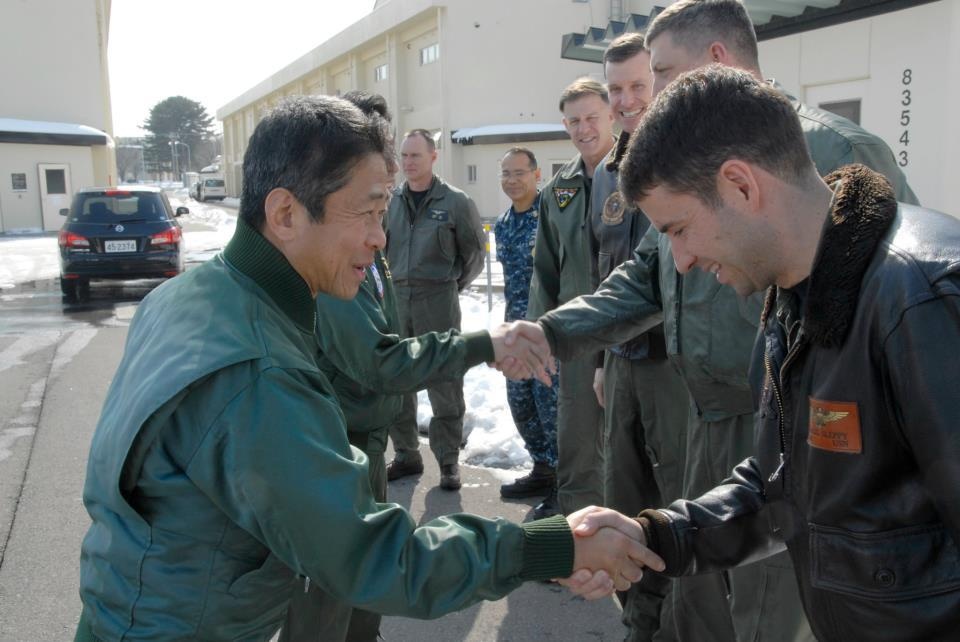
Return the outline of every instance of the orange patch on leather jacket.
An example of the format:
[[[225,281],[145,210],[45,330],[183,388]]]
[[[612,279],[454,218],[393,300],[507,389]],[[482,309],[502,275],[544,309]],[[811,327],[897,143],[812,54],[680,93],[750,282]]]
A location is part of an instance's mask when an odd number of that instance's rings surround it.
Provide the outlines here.
[[[853,454],[858,454],[862,452],[862,443],[861,428],[857,403],[851,402],[823,401],[810,397],[808,444],[816,448],[833,452]]]

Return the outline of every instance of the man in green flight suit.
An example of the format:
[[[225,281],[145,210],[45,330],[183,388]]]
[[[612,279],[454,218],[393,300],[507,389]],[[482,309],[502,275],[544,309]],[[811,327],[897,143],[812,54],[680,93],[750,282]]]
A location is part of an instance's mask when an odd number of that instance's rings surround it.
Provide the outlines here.
[[[378,612],[430,618],[505,594],[525,580],[567,576],[574,568],[607,569],[619,589],[640,576],[643,563],[662,569],[662,562],[641,546],[642,538],[622,516],[598,508],[521,525],[467,515],[449,516],[418,527],[403,507],[375,502],[369,484],[366,457],[349,446],[345,422],[332,386],[317,364],[316,295],[321,292],[346,299],[354,297],[384,239],[382,221],[388,198],[384,129],[346,101],[332,97],[287,98],[257,125],[244,157],[242,202],[236,233],[221,255],[152,291],[139,307],[91,445],[83,497],[92,522],[82,544],[80,590],[83,606],[76,639],[269,639],[281,625],[298,575],[306,576],[338,599]],[[570,529],[595,511],[636,539],[608,527],[602,537],[572,537]],[[528,370],[540,369],[537,355],[529,355]],[[499,358],[488,344],[486,361]]]
[[[386,223],[387,244],[386,254],[393,271],[401,337],[413,337],[427,332],[460,329],[461,317],[459,295],[481,271],[484,263],[486,239],[475,204],[467,194],[445,182],[433,172],[438,150],[429,131],[416,129],[406,134],[401,145],[401,166],[406,180],[391,201]],[[433,412],[428,429],[430,447],[440,466],[440,488],[453,491],[461,487],[458,460],[462,440],[465,409],[462,379],[453,381],[435,381],[427,390]],[[416,391],[404,395],[402,410],[390,432],[396,455],[387,468],[388,480],[421,473],[423,466],[419,449]]]
[[[597,284],[595,253],[589,210],[591,182],[595,169],[613,146],[612,118],[606,88],[592,79],[582,77],[564,89],[559,102],[565,128],[578,152],[542,189],[527,318],[534,319],[579,295],[593,292]],[[602,412],[593,392],[593,381],[598,351],[562,362],[560,366],[557,420],[558,462],[557,470],[558,498],[561,510],[567,514],[590,504],[602,504],[603,437]],[[550,509],[554,498],[549,496],[538,510]]]
[[[683,498],[695,498],[719,484],[753,449],[754,404],[747,376],[762,305],[761,294],[742,299],[701,270],[678,274],[667,236],[650,229],[631,259],[615,270],[593,293],[541,317],[539,324],[555,355],[562,360],[616,344],[663,320],[669,358],[677,365],[691,394]],[[725,573],[678,578],[673,589],[675,620],[681,640],[808,640],[813,637],[804,618],[790,560],[784,553]],[[650,51],[655,94],[683,72],[713,63],[742,68],[762,80],[755,31],[743,5],[736,0],[680,0],[659,13],[647,30],[646,43]],[[887,144],[848,120],[802,104],[788,96],[798,113],[806,142],[820,175],[857,161],[887,176],[900,202],[917,203]],[[522,334],[529,336],[536,331],[524,327]]]

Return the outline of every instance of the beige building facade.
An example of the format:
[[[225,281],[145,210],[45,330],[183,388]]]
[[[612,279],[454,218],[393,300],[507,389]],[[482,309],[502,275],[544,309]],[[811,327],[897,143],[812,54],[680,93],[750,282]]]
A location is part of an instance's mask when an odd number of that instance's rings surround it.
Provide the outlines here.
[[[63,220],[58,210],[69,205],[73,192],[86,186],[113,184],[117,175],[113,145],[107,53],[111,0],[31,0],[0,3],[0,81],[4,90],[0,105],[0,232],[50,231],[59,229]]]
[[[560,33],[586,28],[595,18],[607,18],[610,1],[576,2],[553,0],[389,0],[377,2],[370,14],[216,111],[224,130],[224,171],[230,196],[239,196],[242,160],[248,138],[264,113],[284,96],[300,94],[341,94],[352,89],[366,89],[386,96],[399,134],[418,127],[433,131],[440,150],[436,173],[473,196],[484,219],[496,218],[510,203],[500,190],[498,162],[504,151],[515,144],[530,147],[537,155],[546,181],[552,174],[552,169],[576,154],[563,129],[557,100],[564,87],[581,74],[602,80],[602,70],[594,63],[558,59]],[[457,138],[457,132],[476,132],[475,136]],[[481,130],[491,126],[507,126],[499,129]]]
[[[473,196],[484,218],[493,218],[509,204],[500,191],[497,162],[507,148],[518,143],[532,148],[540,159],[544,181],[575,151],[560,126],[557,98],[563,87],[581,74],[603,80],[599,59],[608,41],[625,31],[641,31],[658,9],[653,0],[379,0],[367,16],[220,109],[216,114],[224,124],[225,147],[224,168],[230,195],[239,195],[242,159],[247,140],[260,117],[282,97],[295,94],[339,94],[355,88],[383,93],[392,108],[398,133],[420,127],[434,132],[440,151],[437,173]],[[960,125],[948,113],[960,95],[960,0],[865,0],[855,3],[832,0],[744,0],[759,32],[762,70],[803,101],[848,116],[887,142],[924,205],[960,215],[950,201],[950,179],[960,171],[960,156],[950,152],[960,147]]]

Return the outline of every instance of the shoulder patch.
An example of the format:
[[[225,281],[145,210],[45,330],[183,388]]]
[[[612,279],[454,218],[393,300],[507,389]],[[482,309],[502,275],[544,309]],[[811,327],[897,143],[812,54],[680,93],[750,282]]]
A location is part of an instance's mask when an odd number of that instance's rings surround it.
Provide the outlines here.
[[[574,198],[580,189],[579,187],[573,188],[564,188],[554,187],[553,189],[557,204],[562,211]]]
[[[621,194],[618,190],[611,193],[604,202],[601,215],[601,219],[604,224],[611,226],[616,226],[623,222],[625,207],[625,203]]]
[[[855,454],[862,454],[862,437],[857,402],[824,401],[809,397],[809,413],[808,444],[819,449],[838,453]]]

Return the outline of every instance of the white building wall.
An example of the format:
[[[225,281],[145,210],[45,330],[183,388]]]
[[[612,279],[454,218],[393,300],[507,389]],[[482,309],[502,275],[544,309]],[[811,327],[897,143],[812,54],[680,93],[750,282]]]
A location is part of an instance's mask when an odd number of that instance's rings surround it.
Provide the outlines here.
[[[110,3],[99,0],[32,0],[3,2],[0,11],[0,58],[5,62],[0,67],[0,87],[4,88],[0,111],[4,117],[84,124],[112,134],[112,121],[106,59],[106,19]]]
[[[861,126],[887,141],[923,205],[960,216],[960,206],[950,199],[952,184],[960,171],[957,149],[960,144],[960,129],[953,113],[960,95],[960,43],[960,0],[943,0],[900,11],[760,43],[761,63],[765,76],[777,78],[789,91],[814,107],[823,102],[861,99]]]
[[[510,201],[501,189],[499,161],[508,149],[515,146],[527,147],[534,152],[541,170],[540,187],[552,177],[552,164],[559,162],[565,163],[577,153],[574,146],[568,141],[549,141],[522,143],[484,144],[463,146],[454,145],[454,170],[447,175],[443,176],[444,180],[467,192],[477,205],[481,218],[486,221],[494,219],[504,212],[510,205]],[[467,167],[471,165],[477,166],[477,183],[469,183]]]
[[[592,0],[586,3],[549,0],[445,0],[391,0],[378,5],[379,9],[254,87],[218,111],[218,117],[227,122],[240,113],[247,114],[246,129],[237,127],[225,161],[229,193],[239,193],[239,169],[249,136],[268,106],[297,82],[307,94],[336,94],[360,87],[386,96],[399,134],[417,127],[440,133],[438,174],[457,176],[464,173],[463,151],[449,139],[455,129],[492,124],[560,122],[557,103],[561,90],[578,76],[589,74],[602,81],[602,69],[596,64],[558,59],[560,35],[580,31],[609,20],[610,0]],[[439,45],[439,60],[421,66],[420,49],[435,43]],[[388,66],[388,80],[374,83],[374,67],[385,62]],[[650,1],[624,3],[627,11],[647,10]],[[491,199],[480,194],[480,187],[464,187],[475,198]],[[561,154],[565,160],[573,152]]]
[[[39,231],[43,229],[38,169],[38,163],[61,163],[69,165],[71,183],[75,192],[80,186],[95,186],[93,154],[90,147],[80,146],[43,145],[0,143],[0,231],[10,232],[27,231]],[[27,190],[14,192],[11,176],[14,172],[26,174]]]

